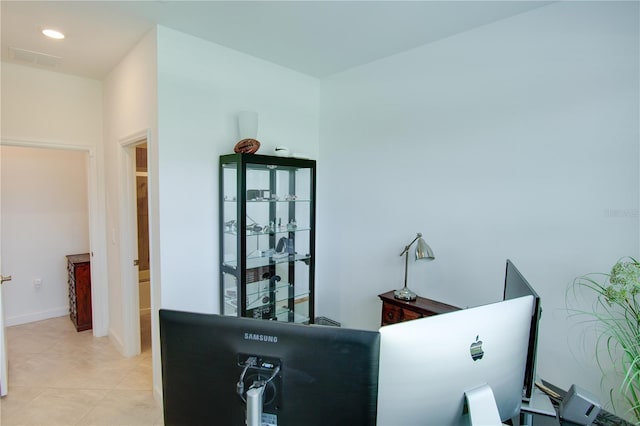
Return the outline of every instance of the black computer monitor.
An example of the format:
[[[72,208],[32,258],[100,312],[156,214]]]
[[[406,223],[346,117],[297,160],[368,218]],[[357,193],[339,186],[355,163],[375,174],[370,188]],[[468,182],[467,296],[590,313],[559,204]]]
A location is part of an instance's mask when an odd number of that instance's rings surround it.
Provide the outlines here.
[[[255,382],[265,383],[262,408],[262,424],[293,425],[376,425],[380,332],[315,325],[307,325],[166,310],[160,310],[160,337],[162,361],[164,420],[166,425],[245,425],[247,391]]]
[[[540,298],[533,288],[510,260],[507,258],[506,267],[503,300],[507,300],[529,295],[534,296],[534,304],[531,319],[528,352],[525,373],[523,392],[523,401],[530,401],[535,387],[535,374],[538,332],[539,321],[541,316],[542,311]]]

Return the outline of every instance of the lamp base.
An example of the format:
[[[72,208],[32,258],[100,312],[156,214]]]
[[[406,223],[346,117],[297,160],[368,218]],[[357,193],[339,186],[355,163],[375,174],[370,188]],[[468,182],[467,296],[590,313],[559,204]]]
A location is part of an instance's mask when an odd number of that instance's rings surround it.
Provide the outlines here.
[[[412,291],[407,287],[395,291],[394,294],[394,298],[402,300],[411,301],[416,300],[417,296],[417,294]]]

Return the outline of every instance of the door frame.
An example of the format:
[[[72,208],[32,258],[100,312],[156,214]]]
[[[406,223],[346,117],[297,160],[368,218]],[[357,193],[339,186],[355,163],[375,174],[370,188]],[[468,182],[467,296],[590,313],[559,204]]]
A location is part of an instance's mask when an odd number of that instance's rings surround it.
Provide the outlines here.
[[[139,282],[138,267],[133,264],[138,255],[137,238],[137,209],[136,186],[136,147],[143,143],[147,143],[147,164],[149,164],[151,145],[150,141],[151,135],[150,130],[146,129],[135,133],[119,140],[120,148],[120,188],[121,194],[120,221],[120,265],[122,289],[122,298],[121,302],[124,328],[123,333],[123,356],[134,356],[141,353],[139,302]],[[151,247],[151,229],[149,231],[150,243],[150,290],[153,295],[154,279],[153,267],[154,263]],[[154,301],[151,295],[151,312],[154,313]],[[151,178],[150,168],[148,165],[148,182]],[[151,228],[151,212],[148,225]],[[149,194],[148,204],[151,200],[151,194]]]
[[[8,393],[8,356],[7,341],[5,332],[4,315],[4,310],[2,296],[2,285],[4,281],[0,281],[0,398],[6,396]],[[1,242],[0,244],[0,276],[4,278],[2,266]],[[2,152],[0,149],[0,187],[2,182],[1,171]],[[0,214],[1,212],[2,202],[0,196]],[[0,228],[0,242],[2,237],[1,230],[1,225]],[[0,223],[1,221],[1,213],[0,215]]]
[[[104,179],[100,177],[99,170],[103,162],[96,154],[96,147],[87,145],[77,145],[45,140],[7,139],[2,138],[0,142],[0,146],[10,146],[46,149],[55,149],[71,151],[81,151],[87,153],[87,174],[89,242],[91,261],[91,268],[92,328],[92,334],[97,337],[107,336],[109,319],[108,308],[108,283],[106,277],[106,225],[104,198],[98,195],[104,193]]]

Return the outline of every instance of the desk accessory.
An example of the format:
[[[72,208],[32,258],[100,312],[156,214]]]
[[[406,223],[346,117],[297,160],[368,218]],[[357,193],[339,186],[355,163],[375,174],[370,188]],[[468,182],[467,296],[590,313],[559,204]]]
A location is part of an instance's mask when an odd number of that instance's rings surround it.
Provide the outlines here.
[[[428,245],[424,240],[421,233],[417,233],[417,235],[404,249],[399,256],[405,256],[405,263],[404,286],[403,288],[394,292],[394,297],[398,299],[411,301],[416,299],[417,294],[410,290],[407,286],[408,262],[408,255],[410,247],[417,241],[417,244],[415,252],[415,260],[425,260],[429,261],[435,259],[432,249]]]
[[[289,150],[287,147],[283,146],[276,146],[274,150],[275,155],[281,157],[288,157],[290,154]]]
[[[578,387],[574,384],[570,388],[566,395],[560,403],[559,414],[560,419],[566,421],[576,424],[588,426],[592,424],[600,411],[600,405],[599,400],[595,396],[584,390]]]

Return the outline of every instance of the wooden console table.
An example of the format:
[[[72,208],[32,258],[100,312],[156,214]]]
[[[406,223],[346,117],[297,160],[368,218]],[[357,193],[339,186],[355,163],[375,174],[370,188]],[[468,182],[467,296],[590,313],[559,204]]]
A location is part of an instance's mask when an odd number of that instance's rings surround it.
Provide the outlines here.
[[[422,297],[417,297],[416,301],[405,301],[394,298],[394,291],[389,291],[378,296],[382,301],[382,311],[381,324],[382,326],[439,314],[451,312],[459,310],[460,308],[450,305]]]

